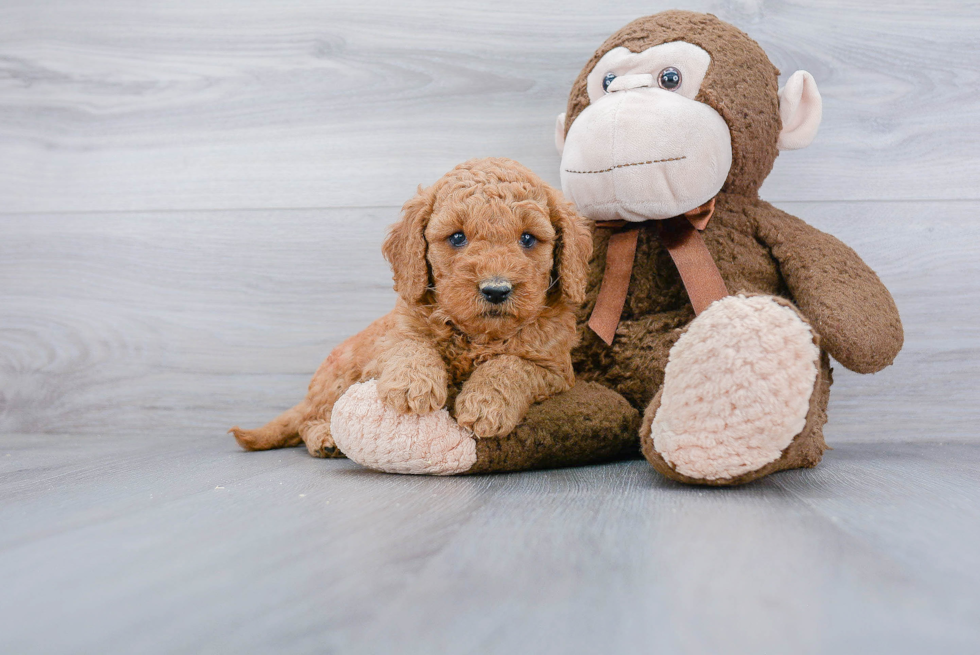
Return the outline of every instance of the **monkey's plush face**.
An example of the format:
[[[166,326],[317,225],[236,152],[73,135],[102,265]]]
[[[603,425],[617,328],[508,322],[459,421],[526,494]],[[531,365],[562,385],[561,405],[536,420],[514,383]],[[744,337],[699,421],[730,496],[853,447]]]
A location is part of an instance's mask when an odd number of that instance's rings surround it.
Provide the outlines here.
[[[677,40],[634,53],[624,47],[613,48],[602,57],[587,76],[588,106],[576,117],[564,140],[561,167],[562,191],[578,210],[594,220],[641,221],[668,218],[688,211],[710,200],[722,189],[732,164],[731,134],[725,121],[716,110],[696,99],[712,58],[707,51],[693,44]],[[560,116],[559,133],[565,130]]]

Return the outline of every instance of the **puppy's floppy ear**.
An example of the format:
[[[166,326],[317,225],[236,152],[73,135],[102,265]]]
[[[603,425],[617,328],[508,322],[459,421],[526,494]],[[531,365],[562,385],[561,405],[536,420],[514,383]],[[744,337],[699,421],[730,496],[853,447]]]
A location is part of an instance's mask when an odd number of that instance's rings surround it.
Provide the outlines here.
[[[432,213],[436,195],[435,185],[426,189],[419,186],[417,195],[405,203],[402,209],[402,219],[390,227],[382,248],[383,254],[392,267],[395,291],[408,303],[413,304],[419,301],[424,295],[428,286],[429,276],[427,260],[427,243],[425,239],[424,232]]]
[[[563,300],[573,304],[582,304],[585,299],[586,282],[593,245],[590,222],[576,212],[572,204],[566,201],[558,191],[548,188],[548,200],[551,222],[556,229],[557,235],[554,253],[555,269],[553,273],[559,280],[558,284]]]

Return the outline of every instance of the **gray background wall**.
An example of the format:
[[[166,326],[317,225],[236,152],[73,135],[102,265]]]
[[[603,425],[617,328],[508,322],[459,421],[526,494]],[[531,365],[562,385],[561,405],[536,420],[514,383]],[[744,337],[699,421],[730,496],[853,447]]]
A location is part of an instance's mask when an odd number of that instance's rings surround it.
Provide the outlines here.
[[[671,6],[662,2],[569,2],[417,3],[194,0],[170,2],[4,0],[0,19],[0,432],[87,435],[119,431],[220,435],[231,423],[256,424],[300,397],[311,372],[333,345],[391,307],[390,275],[378,249],[384,231],[418,184],[429,184],[462,159],[490,155],[516,158],[558,185],[552,124],[580,67],[608,34],[635,17]],[[684,2],[734,22],[760,41],[785,77],[800,67],[814,73],[825,101],[825,123],[810,149],[782,154],[761,195],[848,242],[876,269],[895,295],[906,324],[907,344],[896,365],[871,378],[838,370],[827,437],[832,441],[976,438],[978,387],[978,209],[980,205],[980,55],[976,36],[980,5],[963,2],[746,2]]]

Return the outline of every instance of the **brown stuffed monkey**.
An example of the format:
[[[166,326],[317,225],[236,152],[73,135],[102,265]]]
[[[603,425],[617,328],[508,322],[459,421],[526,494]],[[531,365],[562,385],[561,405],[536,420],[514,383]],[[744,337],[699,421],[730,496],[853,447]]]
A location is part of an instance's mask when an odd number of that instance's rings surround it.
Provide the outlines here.
[[[606,40],[578,76],[557,129],[563,191],[581,213],[597,222],[592,267],[582,319],[582,342],[572,356],[578,376],[614,389],[645,414],[640,433],[643,453],[657,471],[680,482],[737,485],[776,471],[817,465],[826,447],[822,434],[831,377],[828,354],[854,372],[873,373],[892,363],[903,343],[903,330],[894,301],[875,273],[847,245],[759,199],[758,191],[781,149],[803,148],[814,138],[821,118],[821,101],[813,78],[802,70],[791,76],[782,91],[777,88],[778,72],[759,45],[741,31],[709,14],[670,11],[633,21]]]

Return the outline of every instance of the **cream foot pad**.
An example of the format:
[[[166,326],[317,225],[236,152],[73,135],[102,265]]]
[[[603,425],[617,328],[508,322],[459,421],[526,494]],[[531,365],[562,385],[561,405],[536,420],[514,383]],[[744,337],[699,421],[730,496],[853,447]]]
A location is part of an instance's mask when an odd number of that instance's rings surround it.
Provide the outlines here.
[[[804,428],[818,369],[819,350],[810,329],[795,310],[768,296],[731,296],[713,303],[694,321],[673,347],[666,368],[661,400],[650,429],[654,448],[675,471],[689,477],[707,480],[729,479],[756,470],[780,457],[781,453]]]
[[[476,461],[476,442],[472,432],[459,426],[444,408],[424,415],[400,414],[383,403],[378,397],[376,381],[370,380],[350,387],[333,407],[330,429],[336,444],[348,458],[366,467],[391,473],[441,475],[452,475],[462,473],[470,469]]]

